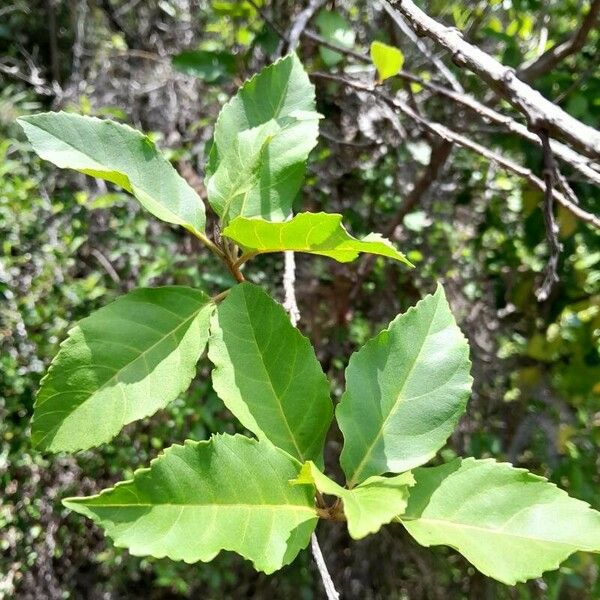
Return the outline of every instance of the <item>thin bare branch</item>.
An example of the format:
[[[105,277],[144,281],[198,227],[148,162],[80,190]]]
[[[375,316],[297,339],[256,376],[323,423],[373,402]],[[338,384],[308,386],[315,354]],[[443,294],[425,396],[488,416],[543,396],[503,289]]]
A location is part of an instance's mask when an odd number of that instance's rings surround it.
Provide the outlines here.
[[[557,168],[552,152],[547,132],[540,130],[540,137],[542,141],[544,154],[544,178],[546,186],[542,211],[543,213],[546,231],[546,236],[550,253],[545,271],[544,280],[542,284],[536,293],[537,301],[545,301],[549,296],[555,283],[559,281],[557,269],[561,249],[561,245],[558,239],[559,229],[554,216],[554,208],[553,210],[554,197],[553,193]]]
[[[383,6],[385,10],[399,28],[416,46],[419,50],[437,69],[450,84],[453,90],[457,92],[464,92],[464,88],[449,68],[439,58],[429,51],[427,47],[415,34],[402,16],[396,11],[391,8],[387,2],[383,2]]]
[[[339,600],[340,596],[335,587],[326,565],[315,532],[311,536],[311,548],[314,559],[320,573],[324,586],[326,594],[328,600]]]
[[[384,237],[393,238],[395,231],[408,213],[414,209],[437,179],[452,151],[453,143],[441,139],[437,144],[432,145],[430,159],[425,169],[416,181],[410,192],[406,196],[398,209],[390,219],[384,232]],[[363,258],[357,272],[356,278],[349,296],[353,299],[359,293],[363,283],[374,265],[376,259],[375,255],[369,254]]]
[[[549,135],[559,138],[568,143],[585,155],[595,159],[600,158],[600,132],[574,118],[517,77],[514,70],[504,65],[477,47],[465,41],[457,29],[445,26],[430,17],[416,6],[412,0],[392,0],[393,4],[408,21],[417,34],[429,37],[451,53],[455,63],[472,71],[525,116],[532,131],[547,130]]]
[[[294,20],[287,36],[287,52],[291,51],[295,49],[303,32],[306,28],[310,20],[316,12],[318,10],[325,4],[325,0],[310,0],[306,8],[300,12]]]
[[[409,72],[403,70],[398,73],[398,77],[418,84],[440,95],[447,97],[477,113],[481,116],[504,126],[510,131],[541,147],[541,141],[539,137],[525,126],[514,119],[495,110],[482,103],[469,94],[451,89],[425,80]],[[554,155],[582,174],[590,181],[600,186],[600,173],[593,168],[588,157],[583,156],[566,145],[556,140],[550,140]],[[303,36],[321,45],[344,54],[366,64],[370,64],[371,60],[368,55],[340,46],[325,39],[310,30],[304,30]]]
[[[524,178],[542,192],[546,192],[546,184],[530,170],[476,142],[463,135],[458,133],[439,123],[424,118],[413,110],[409,105],[391,96],[370,84],[326,73],[313,73],[312,76],[336,81],[360,91],[368,92],[376,95],[414,120],[427,130],[450,142],[454,142],[479,154],[510,171]],[[600,218],[584,210],[557,190],[553,188],[552,193],[555,200],[580,219],[600,229]]]
[[[600,0],[593,0],[591,4],[588,12],[585,16],[578,30],[571,36],[562,42],[553,46],[534,60],[524,65],[517,70],[517,76],[524,81],[531,81],[549,72],[553,69],[563,60],[579,51],[584,45],[591,31],[595,26],[598,20],[600,13]]]
[[[288,251],[284,253],[285,258],[283,279],[284,295],[284,307],[288,313],[292,324],[296,326],[301,317],[297,302],[295,289],[296,267],[294,252]],[[301,36],[315,12],[324,4],[324,0],[310,0],[306,8],[296,17],[284,39],[287,44],[287,52],[295,50]],[[311,550],[322,580],[328,600],[339,600],[339,595],[327,568],[316,534],[311,534]]]

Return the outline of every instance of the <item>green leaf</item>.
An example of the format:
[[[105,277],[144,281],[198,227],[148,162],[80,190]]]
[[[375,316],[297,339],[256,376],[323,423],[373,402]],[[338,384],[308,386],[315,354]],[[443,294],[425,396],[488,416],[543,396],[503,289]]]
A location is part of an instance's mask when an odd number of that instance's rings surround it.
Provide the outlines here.
[[[258,442],[242,436],[217,435],[204,442],[185,441],[185,445],[174,445],[152,462],[149,468],[138,470],[132,480],[123,482],[94,496],[63,500],[64,505],[92,519],[102,527],[118,547],[127,547],[132,555],[166,557],[187,562],[210,561],[222,550],[233,551],[252,561],[255,569],[270,573],[291,562],[308,543],[317,521],[313,496],[307,487],[289,485],[288,480],[297,474],[299,466],[292,458],[266,441]]]
[[[545,571],[557,568],[562,561],[578,550],[600,552],[600,513],[590,509],[586,503],[569,497],[567,493],[540,477],[505,463],[468,458],[455,460],[439,467],[418,469],[414,471],[416,486],[412,488],[406,513],[399,519],[411,535],[423,546],[447,545],[456,549],[484,574],[510,585],[540,576]]]
[[[321,472],[314,463],[309,461],[304,464],[298,477],[291,482],[295,484],[308,484],[312,485],[323,494],[333,495],[343,500],[343,509],[347,522],[350,535],[355,539],[360,539],[377,532],[385,524],[404,513],[407,505],[409,494],[409,489],[414,483],[414,478],[410,472],[392,477],[373,476],[358,486],[350,490],[342,487]]]
[[[331,11],[323,9],[319,13],[316,19],[316,23],[320,33],[325,39],[340,46],[347,48],[351,48],[354,44],[355,40],[355,33],[353,29],[343,17],[336,11]],[[342,54],[338,52],[321,46],[319,50],[323,62],[328,66],[333,66],[340,62],[343,58]]]
[[[245,427],[262,439],[267,439],[301,461],[312,460],[320,462],[325,438],[332,416],[332,405],[329,393],[329,384],[309,342],[291,323],[283,308],[258,287],[247,283],[234,286],[224,301],[220,303],[211,323],[211,336],[209,342],[209,358],[215,366],[213,373],[213,387],[229,409]]]
[[[288,222],[280,223],[270,222],[260,218],[236,217],[223,231],[223,235],[229,238],[242,247],[245,255],[252,255],[290,250],[326,256],[341,262],[349,262],[356,259],[361,252],[386,256],[412,266],[402,253],[396,250],[389,240],[373,233],[360,240],[351,236],[341,223],[343,217],[339,214],[321,213],[299,213]]]
[[[371,45],[370,50],[371,59],[377,70],[379,81],[383,81],[399,73],[404,63],[404,54],[397,48],[375,40]]]
[[[207,189],[209,202],[224,223],[237,216],[262,216],[270,220],[283,220],[291,214],[292,203],[300,188],[304,177],[306,160],[317,139],[319,115],[315,111],[315,95],[314,88],[296,55],[289,55],[277,61],[247,81],[233,98],[222,109],[215,126],[214,141],[207,170]]]
[[[351,487],[372,475],[378,475],[388,472],[399,473],[425,463],[444,445],[465,409],[471,386],[469,351],[468,344],[455,322],[442,287],[438,286],[435,294],[426,297],[404,314],[397,316],[388,328],[369,341],[351,357],[346,373],[346,390],[337,409],[336,415],[345,440],[340,462]]]
[[[173,56],[171,60],[172,64],[175,69],[188,75],[194,76],[208,83],[214,83],[219,82],[228,76],[235,74],[236,69],[235,58],[231,53],[224,52],[201,50],[185,51]]]
[[[137,289],[83,319],[72,329],[42,381],[35,405],[32,427],[32,442],[41,449],[53,451],[72,451],[88,448],[109,441],[126,424],[152,414],[173,400],[188,387],[196,371],[195,366],[206,345],[210,316],[215,306],[203,292],[186,287],[173,286],[151,289]]]
[[[19,122],[37,153],[60,168],[70,168],[91,176],[103,179],[118,185],[136,197],[141,204],[155,216],[166,222],[181,225],[195,233],[203,233],[205,225],[204,206],[201,199],[162,155],[150,139],[128,126],[111,121],[61,112],[55,113],[49,112],[18,118]]]

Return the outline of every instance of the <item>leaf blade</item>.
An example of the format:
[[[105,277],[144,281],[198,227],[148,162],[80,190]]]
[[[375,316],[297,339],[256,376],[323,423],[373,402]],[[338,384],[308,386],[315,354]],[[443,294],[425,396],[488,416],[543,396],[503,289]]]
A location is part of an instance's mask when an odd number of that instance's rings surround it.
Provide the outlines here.
[[[301,549],[307,545],[317,520],[313,497],[308,490],[289,485],[288,480],[298,472],[298,463],[266,441],[256,441],[242,436],[217,435],[206,441],[194,442],[188,441],[182,446],[172,446],[150,464],[149,468],[137,471],[133,478],[91,497],[66,499],[63,503],[69,508],[91,518],[102,526],[118,547],[125,547],[136,556],[168,557],[174,560],[209,562],[222,550],[233,551],[252,561],[256,569],[269,573],[292,561]]]
[[[327,40],[345,48],[352,48],[355,42],[355,31],[338,11],[322,9],[316,17],[316,23],[322,36]],[[334,66],[343,60],[343,54],[320,45],[319,52],[324,63],[328,66]]]
[[[315,95],[314,88],[296,54],[291,54],[268,66],[246,82],[229,102],[223,106],[215,125],[214,142],[207,170],[206,185],[210,204],[225,223],[240,214],[246,216],[262,216],[271,220],[283,220],[291,214],[292,203],[303,181],[306,159],[317,141],[319,116],[315,111]]]
[[[408,501],[409,489],[414,483],[414,478],[410,472],[393,477],[384,477],[374,476],[352,489],[344,488],[321,472],[312,461],[307,461],[303,466],[298,477],[291,482],[297,485],[309,484],[313,486],[323,494],[333,495],[343,500],[344,514],[346,518],[350,535],[354,539],[361,539],[370,534],[376,533],[383,525],[389,523],[405,511]]]
[[[91,176],[104,179],[122,187],[137,198],[140,203],[156,217],[166,222],[183,226],[195,233],[203,233],[205,225],[204,205],[196,193],[177,172],[146,136],[128,126],[108,120],[62,112],[48,112],[19,118],[18,121],[39,156],[61,168],[70,168]]]
[[[84,449],[109,441],[125,424],[152,414],[173,400],[186,389],[195,374],[195,366],[206,345],[210,315],[215,308],[210,298],[200,291],[180,286],[169,286],[161,288],[140,288],[127,294],[82,320],[70,331],[42,382],[36,400],[32,425],[32,442],[39,448],[50,451],[74,451]]]
[[[441,286],[434,294],[427,296],[408,311],[394,319],[388,328],[369,341],[351,357],[346,373],[346,390],[336,410],[336,416],[344,437],[341,463],[350,487],[372,475],[403,472],[427,462],[445,443],[465,409],[471,385],[469,353],[468,343],[457,326]]]
[[[259,218],[236,217],[223,231],[223,235],[234,241],[244,249],[244,253],[248,255],[287,251],[302,252],[329,257],[340,262],[349,262],[355,260],[361,252],[386,256],[412,266],[411,262],[386,239],[376,234],[370,234],[362,239],[353,238],[342,225],[342,215],[327,213],[299,213],[290,220],[282,223],[269,221]]]
[[[375,40],[370,47],[370,57],[377,70],[379,78],[381,82],[399,73],[404,63],[404,56],[400,49]]]
[[[215,367],[213,371],[213,387],[225,404],[244,426],[260,438],[267,439],[301,461],[309,459],[320,461],[325,437],[331,421],[333,412],[328,382],[309,342],[290,322],[283,308],[257,286],[245,283],[234,287],[224,301],[220,303],[212,320],[208,355]]]
[[[510,585],[540,576],[545,571],[558,568],[559,564],[577,550],[600,552],[600,514],[581,501],[571,498],[564,492],[543,478],[505,463],[497,463],[491,459],[479,460],[470,458],[456,460],[439,467],[415,469],[416,486],[412,488],[407,510],[398,520],[421,545],[449,545],[455,548],[482,573]]]

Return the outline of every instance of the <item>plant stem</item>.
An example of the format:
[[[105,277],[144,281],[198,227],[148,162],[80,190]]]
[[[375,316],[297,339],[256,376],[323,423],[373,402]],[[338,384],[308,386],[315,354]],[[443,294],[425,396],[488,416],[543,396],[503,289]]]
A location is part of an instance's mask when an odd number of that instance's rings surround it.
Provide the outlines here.
[[[336,589],[328,570],[325,562],[315,532],[311,536],[311,550],[322,580],[328,600],[339,600],[340,597]]]
[[[225,254],[223,250],[213,242],[204,234],[196,230],[190,228],[186,228],[193,235],[202,242],[204,246],[210,250],[222,260],[226,259],[225,258]]]
[[[214,303],[217,304],[219,303],[226,298],[230,291],[230,289],[227,289],[211,298]]]

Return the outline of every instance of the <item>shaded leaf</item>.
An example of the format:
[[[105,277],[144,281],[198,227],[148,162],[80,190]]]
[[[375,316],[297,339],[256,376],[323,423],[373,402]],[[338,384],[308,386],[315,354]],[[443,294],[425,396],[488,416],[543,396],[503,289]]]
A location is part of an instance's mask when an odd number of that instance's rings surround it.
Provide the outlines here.
[[[345,440],[340,462],[351,487],[371,476],[388,472],[399,473],[425,463],[444,445],[465,409],[471,386],[469,350],[467,341],[456,324],[442,287],[438,286],[435,294],[427,296],[404,314],[400,315],[384,330],[353,354],[346,370],[346,390],[335,413]]]
[[[212,377],[215,391],[241,423],[260,438],[265,438],[302,461],[310,459],[320,462],[326,433],[332,419],[332,405],[329,393],[329,384],[309,342],[291,323],[283,308],[258,287],[247,283],[234,286],[224,301],[220,303],[211,323],[211,336],[209,342],[209,357],[215,366]]]
[[[447,545],[456,549],[484,574],[510,585],[540,576],[545,571],[558,568],[559,564],[577,550],[600,552],[600,513],[590,509],[586,503],[569,497],[567,493],[540,477],[505,463],[470,458],[455,460],[445,465],[432,468],[419,468],[414,471],[416,485],[412,488],[406,513],[399,519],[411,535],[423,546]]]
[[[397,48],[378,41],[373,41],[370,47],[370,53],[371,59],[378,72],[379,81],[383,81],[399,73],[404,63],[404,54]]]
[[[166,557],[187,562],[210,561],[222,550],[233,551],[252,561],[255,569],[270,573],[291,562],[308,543],[317,520],[313,496],[309,489],[290,485],[287,481],[297,474],[299,466],[292,458],[266,441],[258,442],[242,436],[217,435],[205,442],[186,441],[184,445],[172,445],[147,468],[136,471],[132,480],[123,482],[94,496],[64,499],[65,506],[92,519],[101,526],[114,541],[116,546],[128,548],[132,555]]]
[[[322,9],[316,17],[316,23],[320,33],[325,39],[340,46],[347,48],[351,48],[354,44],[355,40],[355,33],[353,29],[345,19],[336,11],[333,11]],[[336,51],[323,47],[319,47],[319,52],[324,63],[328,66],[333,66],[340,62],[343,58],[342,54]]]
[[[214,83],[222,80],[226,77],[235,74],[235,58],[232,54],[225,52],[202,50],[193,50],[179,53],[173,56],[171,60],[173,67],[179,71],[198,78],[209,83]]]
[[[152,414],[173,400],[188,387],[196,371],[195,366],[206,345],[210,316],[215,306],[203,292],[191,288],[173,286],[151,289],[137,289],[95,312],[72,328],[43,380],[35,403],[32,430],[32,442],[42,449],[53,451],[72,451],[88,448],[109,441],[126,424]]]
[[[37,153],[60,168],[70,168],[85,174],[112,182],[134,195],[143,206],[156,217],[166,222],[181,225],[194,232],[203,233],[205,225],[204,203],[195,192],[164,157],[148,137],[128,126],[111,121],[62,112],[55,113],[49,112],[18,118],[19,122]]]
[[[341,223],[343,217],[339,214],[323,213],[299,213],[289,221],[282,223],[270,222],[260,218],[237,217],[224,229],[223,234],[242,247],[245,255],[251,255],[290,250],[330,257],[340,262],[349,262],[355,260],[361,252],[386,256],[412,266],[402,253],[395,249],[389,240],[373,233],[360,240],[350,235]]]
[[[409,489],[414,483],[414,478],[410,472],[392,477],[386,477],[374,476],[350,490],[342,487],[325,475],[311,462],[306,462],[297,478],[291,481],[295,484],[311,484],[323,494],[333,495],[343,500],[343,506],[344,514],[347,520],[349,532],[354,539],[360,539],[376,532],[385,524],[404,513],[409,498]]]
[[[207,170],[207,190],[210,203],[224,223],[237,216],[262,216],[271,220],[282,220],[291,214],[292,203],[303,181],[306,160],[317,139],[319,115],[315,111],[314,88],[296,55],[289,55],[275,62],[247,81],[233,98],[223,106],[215,126],[214,141]]]

